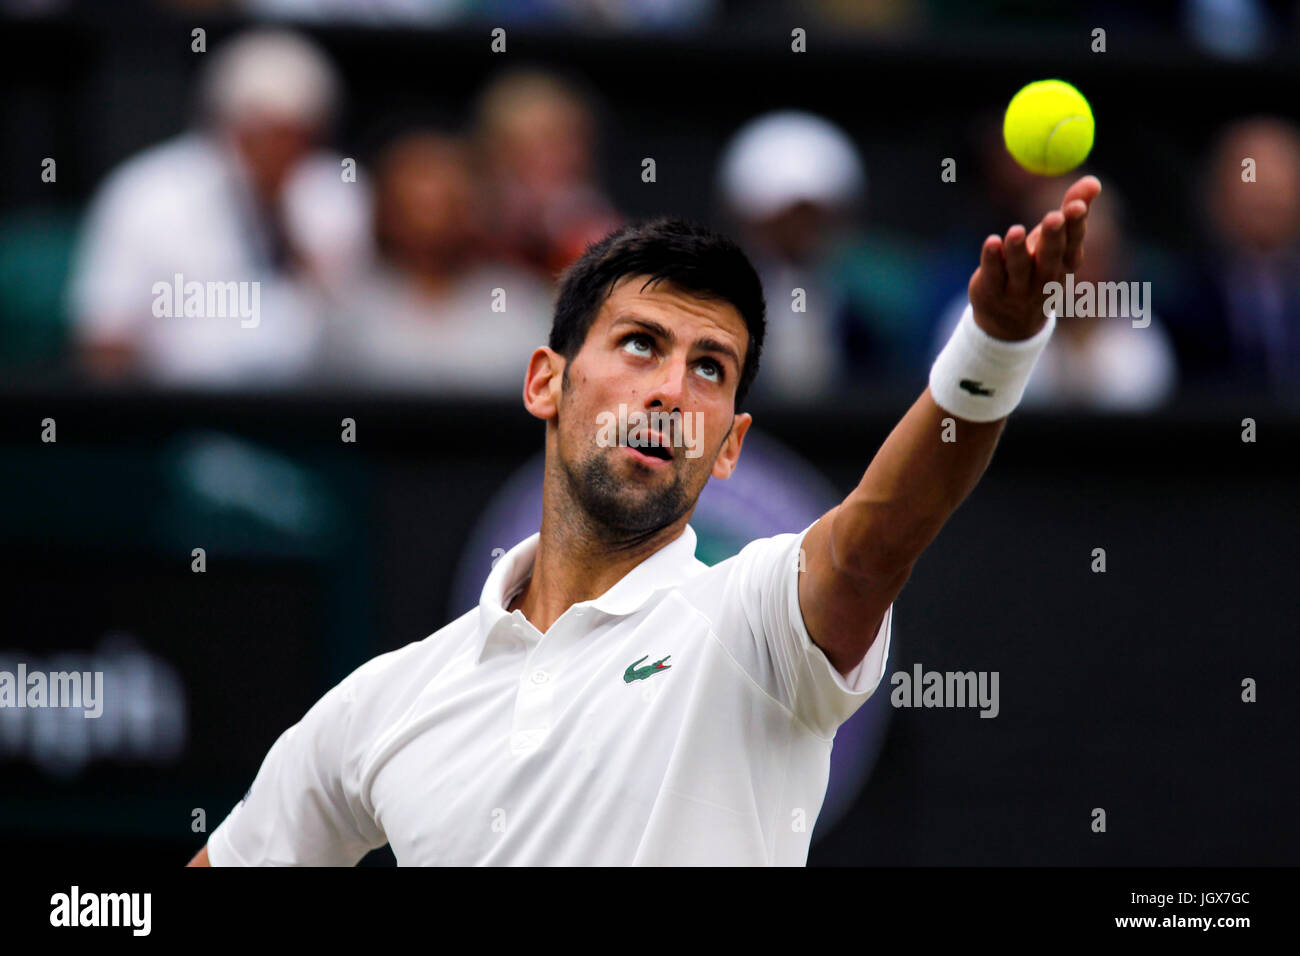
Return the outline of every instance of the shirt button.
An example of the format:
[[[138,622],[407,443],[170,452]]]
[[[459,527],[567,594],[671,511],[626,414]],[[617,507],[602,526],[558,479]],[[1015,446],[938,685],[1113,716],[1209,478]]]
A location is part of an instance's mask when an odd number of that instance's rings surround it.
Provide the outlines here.
[[[534,684],[545,684],[549,679],[549,675],[547,671],[543,670],[537,670],[532,675],[531,679]]]

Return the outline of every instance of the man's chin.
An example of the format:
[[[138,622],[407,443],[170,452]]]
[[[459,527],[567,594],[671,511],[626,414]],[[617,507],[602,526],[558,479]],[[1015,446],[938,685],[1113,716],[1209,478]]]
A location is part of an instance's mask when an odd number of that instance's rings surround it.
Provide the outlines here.
[[[643,466],[630,465],[627,481],[620,481],[620,486],[615,492],[602,495],[599,502],[588,501],[588,512],[607,526],[625,533],[638,534],[651,533],[672,523],[686,510],[687,504],[684,494],[674,484],[670,474],[656,475]]]
[[[596,524],[609,530],[615,537],[642,536],[652,533],[670,524],[689,510],[692,504],[682,477],[671,462],[658,466],[640,462],[637,456],[620,447],[611,449],[572,468],[564,466],[573,499]]]

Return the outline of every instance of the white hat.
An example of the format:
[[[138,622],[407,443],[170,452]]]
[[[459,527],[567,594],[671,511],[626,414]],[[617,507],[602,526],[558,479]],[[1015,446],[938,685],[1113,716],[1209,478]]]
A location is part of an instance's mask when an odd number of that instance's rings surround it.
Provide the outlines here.
[[[866,174],[854,144],[842,130],[821,117],[794,110],[770,113],[750,121],[735,134],[725,151],[719,180],[725,199],[735,213],[748,218],[764,218],[802,200],[833,206],[853,200],[865,190]]]
[[[323,123],[329,119],[335,104],[339,83],[334,69],[323,53],[313,44],[297,34],[282,30],[259,30],[239,37],[223,47],[215,55],[205,79],[205,104],[213,117],[220,121],[236,120],[249,115],[266,115],[313,124]]]

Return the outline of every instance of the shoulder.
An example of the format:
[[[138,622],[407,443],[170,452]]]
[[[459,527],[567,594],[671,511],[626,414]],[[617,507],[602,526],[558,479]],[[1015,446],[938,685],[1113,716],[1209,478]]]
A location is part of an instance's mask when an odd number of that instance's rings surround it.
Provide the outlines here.
[[[304,158],[290,174],[286,182],[282,202],[289,226],[302,234],[301,240],[307,242],[339,241],[337,236],[330,237],[329,233],[340,233],[348,242],[357,243],[368,240],[373,212],[372,183],[363,169],[357,169],[351,182],[342,178],[345,159],[339,154],[326,150],[317,150]]]
[[[208,174],[221,168],[221,159],[217,145],[201,134],[187,133],[152,146],[125,160],[111,171],[105,182],[105,189],[146,189],[177,185],[197,174]]]
[[[422,691],[457,654],[468,647],[477,632],[477,606],[427,637],[374,657],[358,667],[329,692],[351,713],[352,721],[370,725],[381,723],[405,712]]]
[[[797,532],[789,532],[752,540],[737,553],[711,566],[695,558],[678,590],[690,603],[707,612],[729,602],[748,597],[759,597],[788,577],[793,581],[800,564],[800,551],[803,538],[808,529]]]
[[[219,181],[222,161],[216,145],[201,135],[192,133],[176,137],[151,147],[121,163],[108,174],[96,194],[96,205],[113,208],[117,214],[131,213],[132,217],[148,218],[156,222],[166,222],[193,204],[194,200],[206,191],[195,186]]]

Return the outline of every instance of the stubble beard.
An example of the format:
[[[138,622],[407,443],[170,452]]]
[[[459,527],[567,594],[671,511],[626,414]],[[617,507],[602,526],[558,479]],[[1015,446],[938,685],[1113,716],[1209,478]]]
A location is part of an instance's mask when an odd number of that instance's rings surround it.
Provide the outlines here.
[[[668,485],[652,488],[630,479],[621,479],[616,475],[607,455],[595,451],[573,465],[561,458],[560,463],[569,493],[568,497],[581,511],[592,531],[602,540],[617,542],[646,538],[675,521],[688,511],[691,505],[682,476],[676,472]]]

